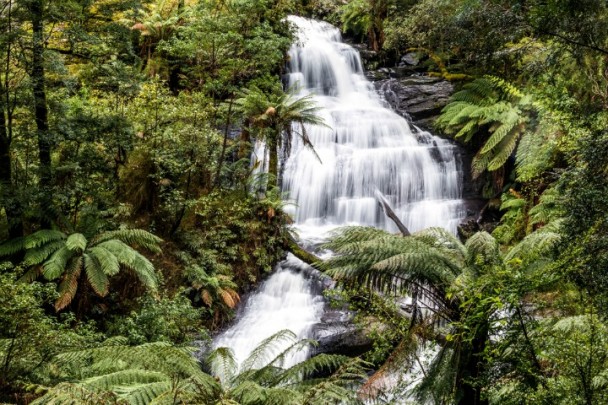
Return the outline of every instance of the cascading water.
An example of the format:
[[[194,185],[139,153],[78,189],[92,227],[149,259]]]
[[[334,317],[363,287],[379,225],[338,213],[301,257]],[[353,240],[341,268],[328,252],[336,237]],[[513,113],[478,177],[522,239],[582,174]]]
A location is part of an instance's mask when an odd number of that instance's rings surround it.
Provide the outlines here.
[[[433,226],[443,226],[455,232],[457,224],[466,214],[461,198],[462,176],[455,147],[445,140],[414,128],[402,117],[392,111],[365,78],[359,53],[349,45],[342,43],[339,30],[328,23],[293,16],[288,19],[297,29],[297,42],[289,49],[288,86],[298,86],[300,97],[311,93],[327,126],[308,127],[307,132],[318,158],[297,139],[293,140],[292,153],[283,163],[283,188],[293,203],[294,225],[304,246],[313,246],[324,238],[328,230],[345,225],[369,225],[395,231],[394,225],[387,220],[377,201],[378,192],[384,195],[408,229],[414,231]],[[248,301],[236,324],[216,339],[215,346],[228,346],[234,350],[238,361],[243,361],[252,349],[264,339],[281,329],[290,329],[301,338],[308,337],[315,323],[319,322],[323,309],[322,299],[314,293],[309,280],[293,270],[297,259],[292,257],[278,265],[278,269]],[[290,360],[292,364],[305,358],[306,353]]]

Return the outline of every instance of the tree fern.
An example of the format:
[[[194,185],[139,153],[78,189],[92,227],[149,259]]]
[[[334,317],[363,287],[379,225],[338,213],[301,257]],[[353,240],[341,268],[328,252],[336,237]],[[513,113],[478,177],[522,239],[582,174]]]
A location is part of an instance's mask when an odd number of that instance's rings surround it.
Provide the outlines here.
[[[355,285],[363,284],[381,292],[400,290],[412,291],[416,289],[425,291],[425,299],[430,303],[434,319],[441,318],[450,322],[442,333],[449,333],[438,355],[434,360],[417,389],[417,395],[420,402],[450,402],[463,392],[471,362],[482,353],[476,353],[472,341],[487,340],[492,326],[491,319],[497,308],[492,301],[484,301],[482,293],[477,288],[477,283],[489,283],[495,272],[517,272],[536,271],[544,268],[553,254],[552,250],[559,240],[559,235],[547,229],[531,234],[505,255],[501,253],[499,243],[488,232],[478,232],[468,239],[464,245],[455,237],[444,230],[432,228],[405,237],[370,228],[350,227],[337,231],[326,245],[336,254],[317,266],[343,283]],[[412,317],[412,326],[424,322],[424,318]],[[428,328],[420,327],[419,331],[424,331],[428,339]],[[411,350],[416,350],[417,345],[404,345]],[[515,205],[521,202],[508,202]],[[420,305],[414,300],[414,305]]]
[[[475,178],[485,171],[494,171],[500,169],[516,149],[518,141],[527,129],[529,118],[528,112],[535,107],[527,96],[510,84],[498,78],[487,76],[466,84],[463,89],[453,95],[450,103],[443,109],[442,114],[436,122],[439,127],[458,138],[463,138],[464,142],[469,142],[473,137],[486,131],[489,135],[484,144],[475,156],[473,163],[473,174]]]
[[[296,339],[296,335],[292,332],[288,330],[282,330],[265,339],[254,349],[244,361],[242,365],[243,369],[257,369],[270,362],[275,356],[276,349],[285,342],[291,343]]]
[[[115,231],[104,232],[94,235],[87,235],[77,232],[68,235],[56,230],[42,230],[14,241],[10,241],[0,245],[0,257],[13,255],[21,250],[25,250],[23,265],[29,268],[21,280],[31,282],[40,275],[49,280],[61,279],[58,289],[59,296],[54,306],[58,312],[68,306],[76,295],[81,274],[85,273],[87,281],[97,295],[104,296],[108,293],[109,278],[117,274],[121,268],[127,268],[135,274],[147,289],[156,290],[158,282],[154,267],[150,261],[128,244],[139,246],[155,252],[159,251],[160,239],[146,231],[134,229],[123,229]]]

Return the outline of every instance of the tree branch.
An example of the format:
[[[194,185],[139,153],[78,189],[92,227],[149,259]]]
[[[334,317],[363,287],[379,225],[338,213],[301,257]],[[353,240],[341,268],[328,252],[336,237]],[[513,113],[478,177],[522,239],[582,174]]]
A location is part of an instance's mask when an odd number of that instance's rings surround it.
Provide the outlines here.
[[[390,206],[390,205],[382,193],[378,190],[376,190],[376,197],[380,206],[382,207],[383,211],[396,225],[403,236],[410,236],[411,234],[407,228],[401,221],[394,212]]]

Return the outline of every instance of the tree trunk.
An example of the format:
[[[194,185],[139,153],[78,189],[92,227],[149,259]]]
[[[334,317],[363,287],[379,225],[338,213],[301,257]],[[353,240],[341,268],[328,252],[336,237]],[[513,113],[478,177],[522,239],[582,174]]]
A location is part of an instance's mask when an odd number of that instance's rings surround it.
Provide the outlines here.
[[[481,376],[484,370],[484,361],[482,357],[484,352],[487,340],[488,328],[489,324],[485,323],[480,325],[475,336],[470,344],[470,352],[463,361],[463,365],[461,369],[459,381],[462,385],[462,395],[458,401],[458,405],[486,405],[489,401],[481,399],[481,388],[477,386],[478,380]]]
[[[43,19],[43,0],[32,0],[29,5],[29,9],[31,17],[33,38],[32,47],[33,47],[31,77],[32,83],[35,113],[35,119],[37,130],[38,152],[40,165],[39,170],[41,194],[40,202],[43,209],[47,209],[51,208],[51,187],[52,183],[51,164],[51,137],[49,132],[48,115],[45,87],[45,74],[43,57],[45,45],[44,42]],[[49,227],[50,223],[43,215],[42,226]]]
[[[277,186],[278,178],[278,138],[277,140],[278,135],[272,136],[267,139],[267,145],[269,157],[269,165],[268,172],[269,176],[268,183],[268,187]]]
[[[12,163],[10,151],[10,145],[11,141],[7,133],[4,107],[0,102],[0,199],[0,208],[4,207],[8,225],[8,235],[9,239],[23,236],[22,210],[21,210],[18,198],[12,191]]]
[[[225,158],[228,140],[231,118],[233,104],[234,102],[234,96],[230,100],[226,121],[223,140],[220,156],[218,161],[218,165],[214,181],[214,185],[211,187],[215,188],[219,186],[221,182],[221,173]]]
[[[238,158],[240,159],[247,158],[251,156],[251,136],[249,128],[251,124],[251,120],[247,118],[243,123],[243,127],[239,139],[239,145]]]

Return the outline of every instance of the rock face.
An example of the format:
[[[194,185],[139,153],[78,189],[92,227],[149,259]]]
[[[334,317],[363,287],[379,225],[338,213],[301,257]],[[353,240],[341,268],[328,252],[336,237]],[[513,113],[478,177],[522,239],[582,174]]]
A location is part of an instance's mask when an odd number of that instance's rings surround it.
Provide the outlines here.
[[[407,76],[400,78],[390,78],[375,81],[375,85],[379,92],[383,94],[388,103],[398,112],[403,115],[407,115],[415,124],[426,129],[430,129],[434,120],[440,113],[442,109],[449,101],[450,96],[454,91],[454,86],[450,82],[438,78],[423,76]]]
[[[362,354],[371,349],[373,343],[370,338],[366,336],[366,332],[353,323],[354,314],[350,311],[344,310],[327,309],[322,317],[321,322],[314,327],[313,332],[313,338],[318,341],[319,345],[314,350],[314,354],[326,353],[339,354],[351,356],[357,356]]]

